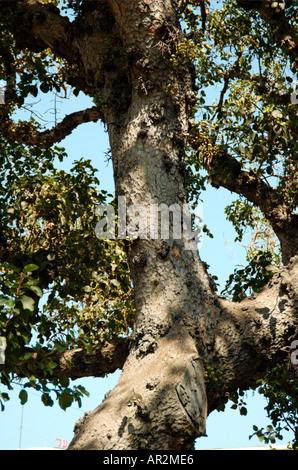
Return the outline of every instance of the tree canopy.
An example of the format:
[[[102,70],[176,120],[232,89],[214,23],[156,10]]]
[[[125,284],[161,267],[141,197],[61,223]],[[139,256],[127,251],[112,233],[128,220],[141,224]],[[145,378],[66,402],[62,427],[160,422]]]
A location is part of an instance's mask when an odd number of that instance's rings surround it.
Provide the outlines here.
[[[84,122],[106,121],[109,109],[118,106],[121,113],[129,99],[128,68],[134,74],[144,59],[138,50],[123,49],[123,43],[113,19],[113,1],[37,1],[0,2],[0,78],[6,86],[5,101],[0,107],[0,215],[0,284],[0,337],[6,339],[5,360],[0,366],[0,382],[9,389],[0,393],[0,403],[3,410],[15,380],[22,379],[21,404],[26,403],[28,387],[40,391],[43,404],[51,406],[55,397],[64,410],[88,392],[81,385],[72,387],[69,379],[93,375],[102,376],[124,366],[135,319],[134,289],[127,254],[131,240],[100,240],[96,237],[97,207],[107,203],[116,205],[116,198],[101,187],[96,170],[88,160],[77,160],[69,172],[58,170],[55,163],[67,159],[62,140]],[[298,33],[297,25],[298,1],[242,1],[172,0],[172,4],[182,31],[178,39],[171,27],[160,32],[162,52],[178,75],[187,68],[191,71],[192,91],[188,97],[190,122],[186,145],[179,171],[183,172],[188,203],[193,209],[202,198],[207,185],[224,188],[235,195],[235,200],[224,210],[237,235],[235,241],[246,246],[246,265],[230,274],[225,286],[216,285],[216,278],[210,281],[219,298],[238,303],[258,293],[297,257],[298,109],[297,89]],[[248,386],[259,390],[268,400],[267,411],[273,425],[265,430],[255,427],[256,436],[270,443],[281,437],[283,427],[294,431],[294,447],[298,445],[298,393],[297,371],[278,360],[275,369],[227,396],[244,415],[243,390]],[[83,93],[93,98],[93,107],[68,115],[53,125],[41,121],[32,102],[54,94],[62,98]],[[221,379],[212,368],[206,368],[206,382]],[[166,92],[174,98],[177,92],[175,83],[168,82]],[[138,81],[144,95],[150,93],[150,82]],[[99,58],[96,77],[91,66],[92,54]],[[28,33],[29,21],[33,21],[34,31]],[[151,66],[148,58],[148,64],[142,63],[148,74]],[[213,236],[205,225],[205,236]],[[297,329],[288,335],[295,340]],[[85,57],[80,51],[85,43]],[[182,145],[177,136],[175,145]],[[218,407],[225,409],[223,400]]]

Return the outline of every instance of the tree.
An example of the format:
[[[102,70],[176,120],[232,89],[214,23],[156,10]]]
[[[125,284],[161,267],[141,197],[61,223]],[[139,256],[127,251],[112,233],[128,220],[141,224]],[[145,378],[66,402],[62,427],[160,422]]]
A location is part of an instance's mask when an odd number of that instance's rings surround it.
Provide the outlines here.
[[[2,165],[5,171],[1,226],[3,272],[1,306],[1,336],[7,339],[7,360],[2,367],[2,382],[11,387],[12,376],[29,377],[20,399],[26,401],[26,385],[41,389],[44,404],[51,404],[50,392],[54,390],[63,408],[86,392],[81,387],[70,391],[68,377],[99,376],[121,367],[120,381],[100,406],[77,423],[70,449],[192,449],[196,438],[205,434],[206,416],[217,408],[223,408],[229,395],[242,410],[241,391],[259,385],[269,400],[268,410],[279,433],[283,412],[288,412],[297,439],[296,372],[292,346],[297,341],[297,171],[297,98],[294,91],[297,54],[296,2],[230,0],[217,8],[210,1],[128,0],[48,2],[39,0],[1,3],[1,76],[7,83],[5,104],[1,106],[1,138],[6,158]],[[232,274],[222,295],[186,234],[175,236],[174,212],[169,237],[144,237],[140,231],[126,239],[95,241],[94,230],[96,220],[95,205],[106,203],[109,195],[98,191],[91,163],[77,162],[71,175],[55,172],[53,158],[65,156],[57,144],[81,123],[99,120],[105,123],[109,136],[116,192],[114,207],[124,198],[127,206],[147,211],[163,205],[180,213],[196,204],[206,183],[225,188],[239,196],[225,212],[237,230],[237,241],[243,242],[245,227],[255,230],[247,251],[247,267]],[[43,129],[35,120],[16,122],[12,113],[24,104],[27,96],[55,90],[59,93],[68,86],[93,98],[94,107],[68,115],[52,128]],[[206,103],[206,88],[220,86],[218,102]],[[38,307],[38,298],[48,290],[49,296],[43,314]],[[271,393],[279,388],[280,406],[275,408]],[[33,331],[37,336],[38,342],[32,348]],[[264,437],[263,430],[254,431]]]

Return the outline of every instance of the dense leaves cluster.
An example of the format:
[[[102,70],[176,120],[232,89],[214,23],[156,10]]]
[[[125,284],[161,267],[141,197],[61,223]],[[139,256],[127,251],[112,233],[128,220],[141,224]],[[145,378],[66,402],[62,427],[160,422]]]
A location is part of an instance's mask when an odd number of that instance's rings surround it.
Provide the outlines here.
[[[98,189],[99,182],[89,161],[76,161],[69,173],[55,168],[55,159],[62,160],[65,156],[64,149],[56,147],[52,149],[27,148],[1,139],[2,149],[0,173],[2,184],[0,192],[1,232],[1,312],[0,335],[6,338],[5,364],[1,368],[1,382],[9,387],[17,376],[31,378],[26,386],[42,387],[44,404],[53,404],[47,386],[47,378],[56,365],[52,355],[70,348],[83,347],[90,348],[100,340],[128,332],[133,316],[133,308],[131,300],[131,286],[123,245],[107,240],[98,240],[95,235],[95,227],[98,220],[95,208],[111,197],[106,192]],[[74,392],[60,383],[60,379],[53,378],[52,385],[63,407],[75,397],[80,401],[81,389],[76,387]],[[37,366],[44,370],[44,384],[34,380],[34,352],[44,359]],[[43,349],[47,352],[40,356]]]
[[[242,243],[246,250],[246,258],[248,262],[246,266],[242,268],[237,268],[229,277],[222,293],[224,295],[230,295],[234,301],[240,301],[248,295],[259,291],[278,271],[281,265],[279,245],[278,241],[269,223],[260,211],[247,201],[241,201],[239,198],[230,205],[226,207],[225,212],[227,216],[227,220],[231,221],[237,234],[235,238],[235,242]]]
[[[276,44],[275,31],[279,24],[275,19],[269,20],[270,27],[268,32],[268,22],[252,9],[249,13],[230,0],[222,6],[222,2],[179,2],[184,27],[185,39],[173,61],[177,68],[182,61],[192,61],[196,68],[197,103],[194,110],[196,122],[195,131],[190,134],[190,146],[187,158],[189,165],[189,200],[197,200],[209,181],[217,188],[217,175],[210,170],[209,162],[218,158],[221,153],[228,153],[243,169],[272,187],[282,196],[289,210],[295,210],[297,203],[298,166],[297,161],[297,135],[298,128],[297,105],[290,99],[295,81],[296,64],[284,51],[281,44]],[[265,217],[254,204],[246,200],[237,199],[226,210],[227,217],[233,225],[237,234],[235,242],[242,242],[244,233],[253,240],[247,252],[248,267],[237,271],[230,278],[224,292],[229,294],[234,285],[234,300],[241,299],[251,291],[263,286],[268,280],[270,271],[265,268],[271,265],[278,268],[280,264],[279,246],[273,231]],[[297,13],[295,4],[291,1],[284,12],[292,28]],[[230,169],[228,165],[226,169],[228,176]],[[220,174],[223,181],[226,175]]]
[[[64,377],[48,379],[57,365],[52,358],[52,353],[64,347],[62,342],[57,339],[53,342],[53,348],[43,354],[41,343],[37,341],[34,347],[26,350],[26,345],[30,344],[33,335],[38,333],[38,337],[43,337],[45,327],[49,322],[38,314],[37,306],[38,300],[42,295],[42,291],[38,286],[38,280],[33,274],[40,268],[33,264],[25,265],[22,271],[13,264],[3,263],[1,267],[0,325],[0,332],[6,340],[3,362],[1,369],[1,383],[11,391],[14,381],[26,376],[27,380],[23,382],[19,396],[21,404],[25,404],[28,398],[27,388],[33,388],[41,393],[41,400],[46,406],[50,406],[54,403],[51,395],[53,392],[62,409],[66,409],[74,400],[81,406],[81,396],[89,394],[81,385],[69,389],[69,380]],[[7,392],[0,392],[0,407],[3,412],[5,402],[10,398]],[[39,380],[35,379],[36,366],[45,374],[39,374]],[[36,356],[37,352],[42,361],[36,365]]]
[[[259,440],[268,444],[273,444],[282,439],[284,430],[293,432],[294,438],[291,446],[294,450],[298,449],[298,384],[296,376],[280,367],[276,367],[270,374],[257,382],[259,386],[259,391],[266,397],[267,401],[266,411],[271,420],[271,424],[265,428],[258,428],[255,424],[254,429],[254,435],[258,436]]]

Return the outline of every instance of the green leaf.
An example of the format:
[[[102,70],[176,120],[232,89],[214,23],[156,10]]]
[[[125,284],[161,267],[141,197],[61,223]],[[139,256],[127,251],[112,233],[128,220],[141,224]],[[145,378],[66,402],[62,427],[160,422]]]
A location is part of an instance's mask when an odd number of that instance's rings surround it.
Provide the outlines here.
[[[43,394],[41,398],[42,401],[45,406],[53,406],[54,403],[52,399],[48,393],[43,393]]]
[[[28,352],[24,354],[24,360],[28,360],[31,359],[32,355],[32,353]]]
[[[56,341],[54,346],[57,351],[61,353],[62,353],[67,349],[67,345],[65,342],[64,344],[57,341]]]
[[[0,295],[0,306],[2,306],[8,303],[7,302],[9,299],[6,297],[2,295]]]
[[[79,392],[88,397],[90,396],[90,393],[82,386],[80,385],[76,387]]]
[[[68,388],[69,382],[69,378],[67,377],[61,377],[60,376],[59,381],[62,387],[66,388],[67,386]]]
[[[32,272],[37,270],[38,269],[40,268],[37,265],[33,264],[29,264],[25,266],[23,270],[24,273]]]
[[[57,363],[53,362],[55,361],[50,360],[47,364],[47,367],[50,372],[51,374],[53,370],[57,367]]]
[[[28,395],[26,390],[22,389],[19,394],[19,397],[22,405],[23,405],[27,402],[28,398]]]
[[[65,391],[60,395],[58,400],[60,407],[64,410],[65,410],[72,405],[73,399],[73,397],[69,392]]]
[[[121,287],[121,285],[119,281],[115,279],[112,279],[110,282],[116,287],[120,289]]]
[[[32,312],[34,311],[35,305],[35,301],[30,297],[25,295],[21,297],[20,300],[23,306],[24,311],[25,310],[28,310]]]
[[[7,307],[9,308],[13,308],[15,305],[15,300],[13,299],[8,299],[6,302]]]
[[[0,408],[2,412],[5,410],[5,407],[3,402],[5,402],[9,400],[10,398],[8,394],[6,393],[0,393]]]
[[[9,401],[10,399],[9,395],[5,392],[1,393],[0,392],[0,397],[5,401]]]
[[[8,262],[8,264],[4,263],[2,266],[6,269],[11,270],[14,272],[15,272],[19,273],[20,271],[20,269],[13,264],[9,264]]]
[[[41,289],[37,286],[33,285],[30,285],[28,286],[30,290],[34,292],[34,293],[40,297],[42,297],[43,293]]]
[[[50,89],[50,85],[47,83],[41,83],[40,88],[40,89],[43,93],[47,93]]]

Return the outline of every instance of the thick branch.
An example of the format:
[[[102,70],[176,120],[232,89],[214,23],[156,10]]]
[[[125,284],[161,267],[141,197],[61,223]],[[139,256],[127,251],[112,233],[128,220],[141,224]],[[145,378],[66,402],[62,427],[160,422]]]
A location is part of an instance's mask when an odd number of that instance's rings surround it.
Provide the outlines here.
[[[295,256],[287,268],[283,268],[261,292],[238,303],[231,302],[226,300],[219,300],[222,309],[220,319],[214,332],[215,336],[214,346],[210,354],[209,350],[207,359],[210,366],[222,372],[222,379],[217,383],[210,381],[208,388],[208,403],[210,412],[225,399],[226,394],[239,388],[243,389],[251,387],[255,380],[262,377],[278,364],[284,364],[291,365],[291,344],[298,339],[298,256]]]
[[[107,103],[120,102],[120,89],[125,80],[125,55],[122,49],[117,28],[108,4],[106,0],[82,2],[81,11],[71,23],[67,18],[60,15],[59,9],[51,4],[46,4],[39,0],[26,0],[21,2],[7,2],[7,16],[14,37],[21,50],[27,48],[33,52],[39,52],[48,48],[58,57],[65,60],[67,64],[63,78],[69,85],[91,96],[99,95],[102,102]]]
[[[7,118],[1,126],[7,138],[31,146],[40,145],[48,147],[63,140],[67,136],[77,127],[82,123],[95,122],[100,119],[103,119],[103,114],[99,107],[94,106],[81,111],[75,112],[65,116],[61,122],[51,129],[40,132],[38,132],[32,128],[30,123],[25,122],[20,125],[15,124],[15,123]]]
[[[255,172],[243,170],[241,165],[234,157],[208,142],[208,146],[205,145],[203,155],[204,164],[209,174],[213,185],[216,187],[220,186],[245,197],[251,202],[258,206],[270,223],[281,244],[281,248],[283,257],[283,261],[286,265],[291,258],[297,254],[298,242],[298,215],[294,213],[287,206],[282,196],[274,189],[259,177]],[[200,150],[200,139],[193,141],[192,145],[195,150]]]
[[[284,263],[287,264],[291,257],[297,254],[298,238],[298,215],[287,209],[287,207],[282,197],[270,186],[252,171],[248,172],[241,169],[240,163],[230,155],[226,154],[216,159],[213,165],[214,172],[214,181],[218,180],[221,186],[240,195],[242,195],[259,207],[265,216],[269,221],[273,229],[280,241]]]
[[[14,37],[21,50],[26,48],[33,52],[38,52],[49,48],[58,57],[66,60],[69,66],[64,79],[72,86],[94,96],[105,84],[105,69],[108,64],[110,71],[114,60],[115,47],[115,37],[117,33],[114,27],[114,20],[106,0],[82,2],[81,13],[71,23],[67,17],[60,15],[60,10],[51,3],[45,3],[41,0],[25,0],[16,2],[12,1],[5,2],[7,19],[9,23]]]
[[[58,365],[53,369],[51,377],[68,377],[73,380],[85,377],[101,377],[105,374],[112,373],[118,369],[122,369],[128,354],[129,338],[119,338],[117,339],[103,342],[93,347],[92,353],[88,353],[85,349],[80,348],[66,351],[63,353],[58,353],[51,355],[51,359]],[[32,359],[36,365],[43,360],[46,350],[40,354],[32,351]],[[38,378],[44,378],[44,371],[37,366],[34,371],[34,376]],[[25,352],[31,352],[32,350],[27,348]]]
[[[67,18],[60,15],[59,9],[50,3],[46,4],[40,0],[25,0],[23,1],[10,1],[6,2],[6,7],[9,7],[13,13],[10,15],[10,19],[16,40],[20,44],[22,48],[26,47],[34,52],[38,52],[46,48],[50,48],[62,57],[66,57],[69,52],[69,29],[71,24]]]

